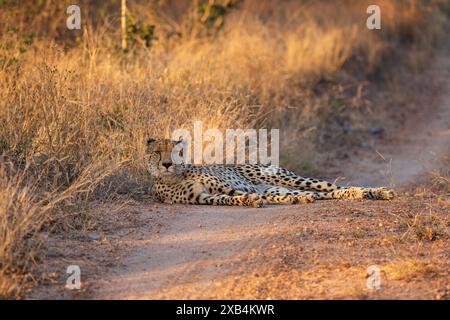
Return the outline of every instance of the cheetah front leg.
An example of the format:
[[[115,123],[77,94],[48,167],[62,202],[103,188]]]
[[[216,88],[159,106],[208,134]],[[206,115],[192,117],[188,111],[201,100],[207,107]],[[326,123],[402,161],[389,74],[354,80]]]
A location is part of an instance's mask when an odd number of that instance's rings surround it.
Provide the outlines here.
[[[233,206],[239,206],[260,207],[264,204],[261,196],[255,193],[251,193],[235,190],[217,180],[216,183],[211,183],[211,180],[206,183],[204,182],[195,182],[192,186],[192,192],[193,196],[190,196],[189,203],[196,204],[218,205]]]
[[[287,188],[276,186],[271,186],[263,191],[263,199],[266,203],[271,204],[287,204],[306,203],[315,202],[315,193],[313,192],[306,191],[292,190]]]
[[[258,208],[263,206],[263,201],[260,195],[253,193],[248,193],[241,195],[230,196],[225,194],[215,195],[207,193],[200,193],[197,197],[195,202],[192,203],[197,204],[217,205],[232,206],[243,206],[254,207]]]
[[[228,194],[221,193],[213,194],[209,192],[209,187],[200,182],[192,180],[186,180],[180,183],[171,185],[161,184],[155,184],[155,194],[160,201],[169,204],[177,203],[184,204],[197,204],[220,205],[240,206],[261,207],[263,203],[260,195],[253,193],[238,193],[234,194],[231,192]]]

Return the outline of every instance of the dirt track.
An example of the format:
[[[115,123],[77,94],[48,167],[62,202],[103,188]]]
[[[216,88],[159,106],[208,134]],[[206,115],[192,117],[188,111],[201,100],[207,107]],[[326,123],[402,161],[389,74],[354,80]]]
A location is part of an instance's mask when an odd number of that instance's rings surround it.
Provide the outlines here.
[[[291,206],[272,206],[261,209],[245,208],[151,204],[139,207],[142,223],[124,231],[105,235],[109,242],[114,244],[114,254],[120,256],[119,262],[109,267],[90,268],[84,279],[86,288],[82,293],[64,292],[61,296],[53,291],[43,293],[38,291],[34,297],[93,298],[97,299],[224,298],[449,298],[448,240],[439,240],[418,245],[415,241],[398,241],[405,232],[404,212],[423,212],[425,200],[403,196],[391,202],[353,202],[329,201]],[[359,185],[387,185],[404,188],[419,175],[432,169],[439,158],[450,150],[450,97],[447,97],[435,112],[417,116],[411,120],[402,136],[391,142],[383,140],[364,156],[349,163],[342,171],[348,183]],[[371,291],[366,288],[366,267],[377,264],[383,270],[381,290]],[[450,80],[450,64],[446,61],[447,76]]]

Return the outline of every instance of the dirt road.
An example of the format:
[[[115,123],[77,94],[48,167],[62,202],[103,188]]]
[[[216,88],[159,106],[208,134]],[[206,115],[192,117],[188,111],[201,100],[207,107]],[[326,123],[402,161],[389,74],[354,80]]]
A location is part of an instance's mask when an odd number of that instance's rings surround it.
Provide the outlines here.
[[[255,288],[258,278],[257,274],[284,257],[279,251],[291,242],[294,250],[303,252],[304,260],[297,261],[302,272],[307,272],[307,265],[322,259],[329,264],[342,264],[339,243],[334,247],[328,244],[330,240],[338,241],[344,235],[360,224],[374,223],[379,232],[385,231],[385,224],[390,224],[389,215],[401,202],[385,203],[363,202],[352,204],[333,201],[303,205],[276,207],[269,207],[262,209],[192,206],[156,204],[143,214],[155,220],[155,211],[158,216],[157,220],[161,225],[157,233],[149,232],[146,227],[140,228],[126,244],[127,255],[119,268],[112,269],[107,276],[95,282],[92,292],[93,298],[212,298],[244,296],[266,298],[271,297],[258,292]],[[349,182],[356,184],[405,186],[423,172],[428,172],[443,153],[450,150],[450,100],[446,100],[432,115],[418,115],[407,128],[402,142],[382,144],[364,161],[353,163],[345,170]],[[368,260],[366,264],[349,264],[354,268],[355,288],[364,287],[364,277],[357,279],[373,259],[378,264],[390,263],[393,254],[371,248],[359,258]],[[285,284],[279,283],[294,297],[306,297],[316,290],[292,290],[293,285],[287,277]],[[358,223],[348,224],[346,210],[354,211],[363,216]],[[327,281],[335,282],[334,291],[349,290],[338,286],[344,283],[345,277],[331,278]],[[323,266],[315,271],[317,276],[330,276],[328,270]],[[352,250],[344,250],[347,254],[356,255]],[[363,240],[367,241],[377,243],[377,239]],[[269,254],[266,261],[260,257]],[[244,292],[237,293],[238,287]]]
[[[413,197],[403,196],[391,202],[362,201],[358,202],[326,201],[290,206],[270,206],[262,209],[246,208],[152,204],[139,206],[142,223],[122,231],[106,233],[103,237],[114,246],[118,262],[108,267],[99,267],[84,274],[85,288],[82,293],[64,292],[59,296],[51,291],[37,293],[35,297],[49,297],[109,299],[252,298],[262,299],[293,298],[449,298],[450,287],[448,269],[448,238],[419,244],[415,240],[407,240],[408,222],[412,215],[424,212],[427,201]],[[419,175],[432,169],[440,157],[450,151],[450,97],[443,99],[437,110],[412,117],[402,136],[395,141],[381,141],[361,158],[351,162],[342,169],[348,183],[359,185],[388,185],[397,187],[406,186]],[[382,290],[367,289],[366,268],[376,264],[382,271]],[[447,72],[444,76],[450,79],[450,64],[446,63]],[[449,208],[438,208],[448,217]]]

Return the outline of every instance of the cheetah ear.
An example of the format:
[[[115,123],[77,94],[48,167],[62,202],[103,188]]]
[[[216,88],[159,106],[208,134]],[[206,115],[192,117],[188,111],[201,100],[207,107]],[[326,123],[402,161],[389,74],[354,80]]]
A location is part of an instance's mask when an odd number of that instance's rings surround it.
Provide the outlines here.
[[[156,142],[156,140],[152,138],[149,138],[147,141],[147,145],[149,146]]]

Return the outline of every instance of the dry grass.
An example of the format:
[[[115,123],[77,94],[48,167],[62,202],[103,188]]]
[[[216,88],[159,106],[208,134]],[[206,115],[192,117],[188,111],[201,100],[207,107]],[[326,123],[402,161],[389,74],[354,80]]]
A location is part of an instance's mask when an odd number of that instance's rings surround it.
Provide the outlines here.
[[[0,297],[6,298],[16,296],[20,291],[24,280],[21,276],[24,270],[29,269],[30,265],[35,260],[35,250],[38,246],[39,242],[38,238],[40,229],[45,219],[45,211],[40,208],[38,204],[38,200],[34,194],[34,188],[26,183],[26,178],[24,174],[11,172],[11,168],[1,166],[0,169]]]
[[[18,171],[12,163],[3,161],[0,165],[0,298],[11,298],[20,296],[28,286],[31,276],[30,272],[42,253],[41,246],[48,232],[57,229],[66,231],[75,228],[80,229],[95,224],[96,217],[90,216],[91,211],[87,210],[86,200],[90,199],[90,194],[97,185],[103,181],[115,169],[87,166],[83,171],[71,184],[64,188],[54,188],[51,192],[45,191],[42,185],[48,177],[32,173],[33,169],[30,166]]]
[[[404,224],[406,224],[406,231],[401,238],[404,239],[409,237],[415,239],[419,241],[433,241],[439,239],[450,239],[450,221],[446,215],[444,215],[432,212],[426,213],[421,212],[405,219]]]
[[[435,170],[430,173],[429,181],[425,189],[424,194],[427,194],[430,198],[428,201],[427,208],[419,213],[407,217],[405,221],[407,229],[402,238],[411,237],[419,241],[433,241],[439,239],[450,239],[450,220],[447,213],[446,213],[450,207],[450,182],[449,159],[444,159],[439,169]]]
[[[387,264],[380,267],[386,273],[386,277],[390,280],[414,281],[416,279],[421,279],[425,276],[426,277],[433,276],[434,274],[438,274],[443,271],[436,266],[436,265],[429,261],[424,261],[416,259],[399,259]]]
[[[434,170],[431,174],[431,187],[430,185],[431,190],[435,192],[439,195],[441,195],[442,202],[448,206],[449,206],[450,188],[450,159],[448,158],[443,160],[440,169]]]
[[[420,187],[412,188],[409,193],[422,200],[422,204],[421,209],[415,212],[405,212],[399,216],[402,228],[405,230],[400,239],[403,240],[410,240],[422,242],[427,241],[435,241],[441,239],[449,240],[450,236],[450,220],[448,214],[448,209],[450,209],[450,183],[450,173],[448,169],[449,160],[444,158],[438,168],[434,170],[425,177],[421,183]]]
[[[382,67],[381,60],[399,46],[406,45],[413,49],[405,60],[416,67],[422,63],[443,25],[444,16],[434,4],[426,5],[419,1],[378,1],[383,13],[383,32],[369,32],[365,27],[367,1],[348,0],[337,4],[326,1],[284,1],[274,4],[270,1],[243,1],[225,17],[224,28],[212,34],[198,31],[205,26],[198,22],[190,2],[166,3],[153,7],[136,0],[129,8],[140,20],[150,19],[156,25],[156,39],[150,49],[137,47],[126,54],[117,51],[117,8],[114,4],[94,5],[83,2],[86,12],[83,32],[68,31],[60,20],[47,18],[64,12],[69,3],[44,1],[39,5],[22,6],[16,1],[6,2],[0,13],[1,42],[0,54],[0,154],[13,163],[11,171],[0,170],[1,200],[0,206],[1,246],[0,294],[7,297],[20,291],[15,276],[28,270],[35,254],[35,238],[43,226],[56,225],[64,229],[82,228],[89,219],[85,204],[94,198],[103,199],[112,189],[128,193],[141,192],[147,187],[143,162],[144,142],[147,136],[168,137],[175,128],[191,128],[194,120],[202,120],[205,128],[282,127],[282,161],[291,167],[307,162],[313,157],[315,129],[329,112],[329,101],[313,94],[316,85],[322,81],[337,80],[339,74],[353,75],[348,66],[353,64],[359,74],[369,74]],[[298,156],[298,148],[307,152]],[[292,155],[297,156],[295,165],[291,160]]]

